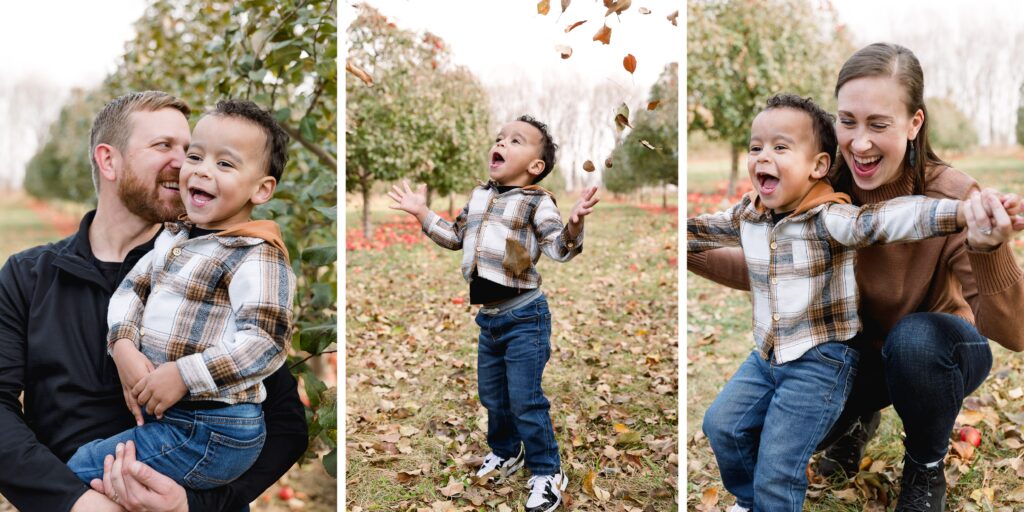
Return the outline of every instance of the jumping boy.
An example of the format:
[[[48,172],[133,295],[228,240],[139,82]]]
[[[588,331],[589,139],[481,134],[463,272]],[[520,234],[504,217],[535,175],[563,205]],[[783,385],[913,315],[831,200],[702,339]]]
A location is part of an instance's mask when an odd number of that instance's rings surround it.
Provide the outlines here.
[[[730,511],[801,511],[807,485],[805,469],[811,454],[841,412],[854,377],[859,356],[851,341],[861,329],[854,272],[856,248],[875,244],[910,241],[953,234],[965,225],[961,201],[915,196],[855,208],[847,194],[835,193],[825,178],[837,147],[833,117],[810,100],[791,95],[774,95],[752,122],[747,167],[754,190],[727,211],[687,219],[687,250],[695,252],[726,246],[742,246],[749,274],[756,348],[730,379],[704,416],[703,429],[714,451],[725,487],[738,499]]]
[[[488,154],[490,182],[473,189],[469,202],[451,224],[426,207],[424,187],[413,193],[406,181],[388,194],[397,204],[390,206],[416,216],[425,232],[436,244],[451,250],[465,249],[460,269],[470,288],[470,303],[482,305],[476,319],[480,329],[478,349],[478,393],[488,413],[487,441],[491,449],[476,476],[481,479],[495,473],[502,479],[522,468],[524,461],[532,475],[528,482],[531,492],[525,506],[526,512],[549,512],[557,509],[568,480],[561,470],[560,458],[549,414],[549,404],[541,388],[542,371],[549,357],[551,321],[547,301],[540,289],[541,277],[535,268],[541,251],[556,261],[567,262],[582,251],[584,218],[598,201],[594,196],[597,187],[585,190],[571,212],[569,221],[564,227],[551,194],[537,185],[554,168],[556,147],[545,125],[527,115],[503,126]]]
[[[103,477],[104,458],[129,439],[135,443],[139,460],[187,487],[200,490],[226,484],[246,471],[259,455],[266,435],[261,406],[266,394],[262,380],[284,364],[290,339],[295,281],[279,228],[273,221],[250,221],[253,207],[271,200],[287,159],[288,137],[271,115],[250,101],[222,101],[196,124],[177,183],[165,184],[179,189],[188,219],[166,225],[153,247],[128,274],[110,300],[108,314],[108,350],[117,368],[128,406],[138,425],[110,438],[93,441],[79,448],[67,464],[84,482]]]

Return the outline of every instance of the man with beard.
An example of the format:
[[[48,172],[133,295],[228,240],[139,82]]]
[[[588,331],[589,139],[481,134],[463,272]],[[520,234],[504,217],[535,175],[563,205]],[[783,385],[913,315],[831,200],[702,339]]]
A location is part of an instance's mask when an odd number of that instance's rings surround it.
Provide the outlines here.
[[[106,350],[107,301],[129,270],[151,248],[162,222],[176,219],[183,211],[177,179],[189,142],[188,107],[183,101],[158,91],[125,94],[106,105],[93,122],[90,145],[94,180],[98,197],[97,208],[84,216],[77,233],[59,242],[36,247],[11,256],[0,272],[0,433],[0,461],[0,492],[21,511],[219,510],[240,511],[282,475],[305,452],[307,431],[303,407],[298,399],[296,382],[285,366],[264,381],[268,395],[263,405],[267,431],[266,445],[254,466],[231,484],[207,491],[187,490],[134,461],[134,450],[124,449],[100,486],[88,489],[64,463],[79,446],[95,438],[109,436],[134,425],[116,369]],[[18,400],[24,390],[24,409]]]

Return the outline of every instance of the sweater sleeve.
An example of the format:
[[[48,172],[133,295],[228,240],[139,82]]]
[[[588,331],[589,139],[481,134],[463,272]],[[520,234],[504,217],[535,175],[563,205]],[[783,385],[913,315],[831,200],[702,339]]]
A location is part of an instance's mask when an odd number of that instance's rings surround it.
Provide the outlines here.
[[[0,460],[8,462],[0,466],[0,493],[21,511],[68,511],[88,487],[47,447],[40,442],[24,418],[19,397],[25,387],[25,375],[27,344],[26,322],[29,316],[30,279],[22,279],[25,270],[19,271],[20,260],[13,255],[0,271],[0,432]]]
[[[695,252],[687,252],[687,269],[697,275],[733,289],[746,291],[750,290],[749,276],[742,250],[737,247],[730,247],[694,253]]]
[[[961,284],[963,294],[974,314],[976,326],[982,335],[1013,351],[1024,351],[1024,315],[1020,314],[1024,304],[1024,273],[1017,264],[1009,244],[1005,244],[990,252],[978,252],[969,250],[966,244],[966,236],[962,234],[963,242],[954,245],[953,253],[949,258],[949,265]]]

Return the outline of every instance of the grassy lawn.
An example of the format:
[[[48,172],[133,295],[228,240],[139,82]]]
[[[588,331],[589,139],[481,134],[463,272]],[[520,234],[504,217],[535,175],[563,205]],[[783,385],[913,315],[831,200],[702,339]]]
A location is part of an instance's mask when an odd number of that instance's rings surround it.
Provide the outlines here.
[[[468,305],[468,288],[459,271],[460,252],[445,251],[425,238],[404,213],[385,209],[385,201],[377,197],[371,209],[377,232],[367,241],[359,233],[360,211],[347,209],[348,224],[346,341],[347,361],[346,481],[348,510],[521,510],[527,496],[525,470],[503,484],[470,482],[470,477],[486,452],[486,413],[479,403],[476,388],[477,307]],[[544,391],[549,399],[564,470],[570,477],[565,510],[669,511],[677,509],[678,337],[676,213],[653,213],[630,205],[605,202],[587,219],[585,252],[563,265],[543,257],[538,265],[552,313],[552,354],[544,374]],[[559,202],[564,218],[575,200],[562,194]],[[447,200],[440,200],[434,209],[447,209]]]
[[[752,345],[750,326],[751,311],[748,294],[718,286],[691,273],[687,275],[687,411],[685,440],[687,452],[687,508],[691,510],[721,510],[735,502],[722,485],[712,452],[700,429],[704,413],[723,385],[748,355]],[[988,379],[966,402],[954,432],[962,425],[973,425],[981,431],[982,441],[978,449],[954,442],[960,440],[953,434],[945,471],[950,488],[947,499],[947,511],[1007,511],[1024,509],[1024,435],[1024,414],[1021,399],[1024,395],[1024,355],[1013,353],[993,343],[994,364]],[[810,511],[841,511],[884,510],[884,502],[893,506],[902,465],[902,424],[892,408],[886,408],[878,435],[868,446],[862,472],[852,480],[828,481],[813,478],[805,508]],[[1024,156],[1018,152],[998,155],[972,155],[951,160],[951,164],[973,176],[983,185],[1024,195]],[[705,161],[691,169],[688,184],[690,216],[698,207],[713,211],[724,207],[721,197],[712,197],[724,184],[728,169],[728,159]],[[1019,238],[1013,242],[1018,262],[1024,265],[1024,242]]]

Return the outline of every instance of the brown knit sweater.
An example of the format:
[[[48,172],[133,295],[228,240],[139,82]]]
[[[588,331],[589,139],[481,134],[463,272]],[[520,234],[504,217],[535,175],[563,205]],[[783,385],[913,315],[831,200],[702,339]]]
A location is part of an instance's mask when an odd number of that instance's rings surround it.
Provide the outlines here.
[[[959,234],[904,244],[874,246],[858,250],[855,269],[860,295],[860,313],[866,337],[876,348],[880,348],[888,331],[905,315],[915,312],[942,312],[958,315],[975,324],[983,335],[1011,350],[1024,350],[1024,273],[1017,265],[1008,243],[987,254],[967,249],[965,231]],[[687,269],[701,276],[737,289],[750,289],[741,249],[728,248],[687,255]],[[950,167],[936,166],[926,172],[925,196],[939,198],[965,199],[978,185],[974,179]],[[912,194],[912,182],[908,173],[900,179],[871,191],[861,190],[855,186],[852,194],[855,204],[872,203]]]

